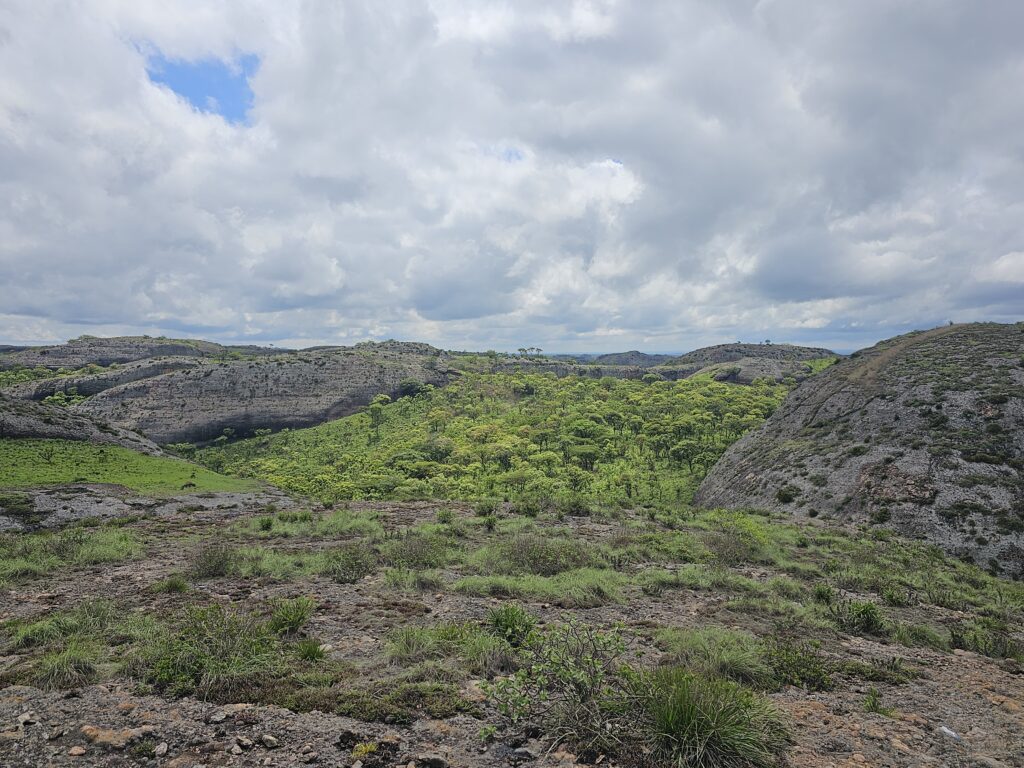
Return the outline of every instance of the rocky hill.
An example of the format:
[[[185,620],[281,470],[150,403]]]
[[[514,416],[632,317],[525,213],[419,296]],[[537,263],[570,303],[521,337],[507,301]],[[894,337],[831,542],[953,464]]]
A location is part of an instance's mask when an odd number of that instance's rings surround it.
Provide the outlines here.
[[[438,350],[426,355],[425,345],[382,344],[245,360],[206,362],[107,388],[74,407],[75,411],[144,434],[159,443],[202,442],[214,439],[228,429],[243,437],[258,429],[277,429],[310,426],[354,412],[380,393],[395,395],[406,378],[437,385],[445,383],[453,372],[437,360]]]
[[[0,348],[0,369],[13,368],[17,366],[76,369],[91,364],[106,366],[165,356],[177,356],[207,358],[277,355],[282,354],[283,350],[254,346],[226,346],[209,341],[142,337],[102,337],[83,336],[60,345],[20,348],[5,352]]]
[[[733,362],[743,359],[756,358],[779,360],[797,360],[804,361],[836,355],[832,351],[822,348],[805,347],[787,344],[767,344],[731,343],[701,348],[671,359],[665,364],[672,366],[684,366],[698,364],[702,367],[713,364]]]
[[[672,359],[672,355],[649,354],[634,350],[629,352],[602,354],[587,361],[599,365],[632,366],[646,368],[665,363]]]
[[[75,413],[61,406],[12,398],[0,393],[0,438],[43,438],[68,440],[108,445],[116,445],[144,453],[154,455],[162,453],[156,444],[136,433],[97,421],[83,414]]]
[[[868,521],[935,543],[948,552],[1019,576],[1024,574],[1024,325],[974,324],[945,327],[891,339],[849,357],[797,388],[763,426],[733,445],[703,481],[695,500],[702,507],[782,509],[796,514]]]

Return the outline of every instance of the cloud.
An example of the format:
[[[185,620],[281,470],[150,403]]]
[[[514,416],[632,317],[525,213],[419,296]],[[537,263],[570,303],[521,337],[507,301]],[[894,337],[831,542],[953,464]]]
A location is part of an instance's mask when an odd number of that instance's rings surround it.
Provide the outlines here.
[[[46,341],[83,333],[175,333],[298,344],[393,336],[464,348],[620,349],[683,350],[705,343],[764,338],[833,344],[847,350],[909,328],[956,319],[1018,320],[1024,313],[1020,255],[1024,250],[1024,96],[1011,85],[1024,76],[1024,8],[1012,3],[917,2],[816,5],[780,0],[730,4],[601,1],[456,3],[449,0],[241,3],[16,0],[0,12],[0,342]]]

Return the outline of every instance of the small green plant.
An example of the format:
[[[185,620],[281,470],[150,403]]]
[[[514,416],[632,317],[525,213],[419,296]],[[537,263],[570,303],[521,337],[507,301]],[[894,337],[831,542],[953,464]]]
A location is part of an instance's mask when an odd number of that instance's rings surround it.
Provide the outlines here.
[[[774,684],[774,674],[772,668],[765,662],[761,645],[755,637],[744,632],[715,627],[707,627],[690,630],[665,630],[657,634],[658,642],[665,647],[676,663],[704,677],[722,677],[759,688],[771,688]]]
[[[486,620],[488,628],[496,635],[503,638],[514,647],[518,647],[524,644],[530,636],[536,626],[536,619],[521,606],[515,603],[505,603],[490,610]]]
[[[869,601],[843,600],[831,606],[830,608],[833,619],[840,630],[854,634],[869,635],[884,635],[887,630],[887,624],[880,610],[877,605]]]
[[[326,652],[321,642],[318,640],[310,638],[302,638],[295,642],[293,646],[293,650],[298,658],[304,661],[313,662],[323,660],[326,656]]]
[[[650,689],[645,702],[656,754],[665,762],[658,764],[703,768],[717,768],[721,766],[745,766],[749,768],[769,768],[778,764],[778,759],[789,743],[789,735],[779,715],[767,701],[730,680],[703,678],[677,667],[659,670],[651,676]]]
[[[88,640],[71,639],[60,649],[47,653],[37,662],[34,672],[34,683],[47,690],[74,688],[90,683],[96,678],[100,655],[98,647]]]
[[[191,572],[197,578],[204,579],[224,577],[230,575],[237,569],[240,559],[240,553],[232,546],[220,543],[205,543],[196,550],[191,561]]]
[[[154,583],[150,586],[150,590],[155,593],[184,593],[189,591],[190,585],[186,578],[181,574],[172,574]]]
[[[824,605],[832,605],[836,599],[836,593],[834,588],[830,584],[819,582],[814,585],[812,593],[812,597],[815,602]]]
[[[873,686],[868,689],[864,704],[864,709],[868,712],[882,715],[888,717],[892,715],[894,711],[893,707],[883,707],[881,693]]]
[[[454,520],[454,514],[452,510],[447,508],[437,510],[437,522],[442,525],[450,525]]]
[[[342,545],[328,552],[328,562],[325,571],[336,582],[344,584],[354,583],[377,570],[377,557],[371,548],[362,542],[351,542]]]
[[[274,640],[263,623],[252,617],[217,605],[188,608],[171,632],[165,631],[153,641],[141,648],[137,665],[144,680],[173,695],[197,694],[221,700],[232,699],[240,693],[274,676],[278,669],[279,653]]]
[[[292,599],[284,599],[275,601],[272,605],[272,612],[268,622],[268,628],[273,632],[280,634],[294,634],[308,622],[316,608],[316,601],[306,595]]]
[[[778,684],[796,686],[809,691],[828,691],[834,687],[830,666],[819,650],[819,644],[813,641],[795,642],[784,639],[770,639],[765,642],[764,656],[766,661],[773,671]]]

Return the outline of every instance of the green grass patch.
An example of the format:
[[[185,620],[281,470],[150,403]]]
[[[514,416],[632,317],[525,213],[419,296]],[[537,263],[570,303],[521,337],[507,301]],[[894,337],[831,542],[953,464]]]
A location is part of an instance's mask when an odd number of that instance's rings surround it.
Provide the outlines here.
[[[249,491],[259,487],[255,481],[223,476],[202,467],[177,459],[145,455],[119,446],[96,445],[82,442],[44,439],[9,439],[0,439],[0,466],[4,467],[0,482],[1,488],[26,488],[75,483],[104,483],[120,485],[140,493],[159,496],[180,493],[183,489],[194,492],[215,491]]]

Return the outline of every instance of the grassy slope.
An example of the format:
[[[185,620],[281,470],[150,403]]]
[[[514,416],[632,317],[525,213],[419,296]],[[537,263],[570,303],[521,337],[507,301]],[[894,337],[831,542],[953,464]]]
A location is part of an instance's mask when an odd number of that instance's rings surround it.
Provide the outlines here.
[[[781,385],[762,383],[748,387],[716,382],[706,377],[655,383],[609,379],[593,380],[535,375],[466,375],[451,386],[410,397],[314,428],[259,438],[201,452],[199,459],[218,471],[259,478],[322,500],[499,497],[537,499],[581,498],[609,503],[675,503],[687,501],[704,472],[739,435],[758,424],[780,403],[787,390]]]
[[[117,446],[99,446],[81,442],[35,439],[0,439],[0,488],[25,488],[76,482],[117,484],[142,493],[159,495],[179,493],[186,484],[192,483],[195,491],[243,491],[252,489],[257,485],[253,481],[226,477],[178,459],[148,456]]]

